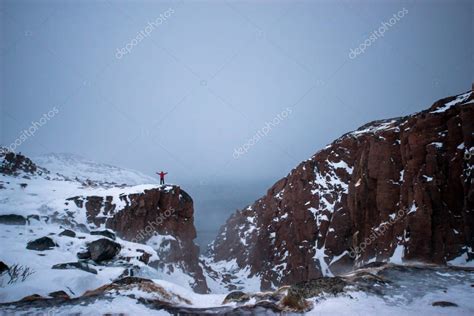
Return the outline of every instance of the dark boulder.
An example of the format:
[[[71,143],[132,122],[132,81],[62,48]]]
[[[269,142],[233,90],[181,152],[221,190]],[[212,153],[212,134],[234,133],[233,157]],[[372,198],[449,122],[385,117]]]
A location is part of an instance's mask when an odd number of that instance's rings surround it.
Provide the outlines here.
[[[96,262],[104,261],[112,259],[119,253],[121,249],[121,245],[109,239],[103,238],[92,242],[87,245],[87,248],[90,254],[90,258]]]
[[[35,250],[39,251],[50,250],[58,246],[51,238],[47,237],[43,237],[29,242],[28,243],[26,248],[30,250]]]
[[[69,263],[65,263],[57,264],[52,266],[52,269],[58,269],[62,270],[69,269],[77,269],[94,274],[97,274],[97,270],[94,269],[90,267],[89,266],[87,263],[81,262],[71,262]]]
[[[0,261],[0,274],[2,274],[4,272],[9,270],[8,264],[7,266],[3,261]]]
[[[26,225],[27,221],[23,216],[14,214],[10,214],[6,215],[0,215],[0,224],[13,225]]]
[[[82,252],[78,252],[77,255],[78,259],[85,260],[90,259],[91,257],[91,255],[89,251],[84,251]]]
[[[458,307],[458,305],[454,303],[447,301],[437,301],[432,303],[432,306],[445,307]]]
[[[93,231],[89,233],[92,235],[100,235],[111,239],[114,240],[116,239],[116,234],[109,230],[103,230],[101,231]]]
[[[67,229],[63,231],[59,234],[59,236],[63,236],[72,237],[72,238],[76,237],[76,233],[74,231]]]

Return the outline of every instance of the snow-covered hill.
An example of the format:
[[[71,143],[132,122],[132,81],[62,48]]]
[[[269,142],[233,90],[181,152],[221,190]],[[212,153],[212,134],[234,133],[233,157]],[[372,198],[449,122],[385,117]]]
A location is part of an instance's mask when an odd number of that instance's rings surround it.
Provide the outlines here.
[[[47,169],[51,172],[60,174],[72,179],[76,178],[82,181],[88,180],[94,180],[102,182],[113,182],[119,184],[136,185],[157,183],[157,179],[137,171],[118,167],[106,164],[94,162],[78,155],[66,153],[52,153],[33,157],[33,161],[37,164]]]
[[[0,303],[17,300],[32,294],[47,295],[50,291],[64,290],[72,297],[80,295],[86,291],[115,280],[132,268],[134,275],[151,277],[163,280],[170,280],[189,289],[196,283],[194,276],[177,258],[175,262],[165,256],[173,240],[180,244],[192,243],[192,233],[188,239],[184,239],[178,234],[186,232],[186,227],[177,222],[189,213],[182,212],[180,206],[185,204],[186,193],[171,185],[145,184],[131,186],[112,184],[110,178],[86,181],[81,179],[93,179],[92,175],[105,175],[108,169],[115,173],[117,180],[121,170],[107,165],[101,170],[98,164],[91,164],[93,172],[89,172],[87,177],[72,178],[69,172],[75,166],[86,166],[75,159],[70,159],[67,164],[61,165],[56,170],[66,171],[67,176],[56,174],[38,165],[27,157],[1,151],[0,157]],[[106,230],[105,220],[120,212],[124,213],[141,206],[132,199],[146,200],[150,196],[161,205],[148,208],[154,217],[154,222],[147,222],[141,213],[146,230],[140,236],[144,235],[142,243],[128,241],[117,236],[111,239],[122,248],[112,259],[100,263],[80,259],[78,253],[87,249],[88,244],[105,237],[93,233]],[[15,266],[30,269],[33,273],[12,283],[8,275]],[[177,215],[164,218],[158,216],[170,209],[161,198],[180,205],[173,208]],[[45,241],[51,245],[50,249],[26,249],[29,242],[40,242]],[[147,178],[133,171],[126,174],[134,181],[140,181]],[[168,224],[176,226],[176,232],[170,227],[165,233],[162,228]],[[99,198],[108,206],[98,206],[97,213],[94,208],[99,202]],[[88,272],[76,266],[90,267],[95,273]],[[70,230],[73,237],[60,234],[66,229]],[[127,221],[122,224],[130,229],[134,223]],[[192,226],[192,220],[186,217],[186,222]],[[58,270],[52,267],[56,265],[65,267]],[[107,238],[115,232],[105,233]],[[191,245],[182,251],[189,252]],[[94,219],[104,223],[97,224]]]

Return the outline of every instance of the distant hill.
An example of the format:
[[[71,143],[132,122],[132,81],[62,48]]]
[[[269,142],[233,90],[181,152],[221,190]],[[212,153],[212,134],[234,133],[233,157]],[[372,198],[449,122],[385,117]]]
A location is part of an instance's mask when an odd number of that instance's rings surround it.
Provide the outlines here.
[[[114,182],[118,184],[136,185],[157,183],[157,179],[134,170],[126,169],[106,164],[94,162],[79,155],[64,153],[52,153],[50,154],[42,155],[32,158],[36,163],[54,173],[58,173],[73,179],[77,177],[79,180],[83,181],[89,179],[104,182]]]

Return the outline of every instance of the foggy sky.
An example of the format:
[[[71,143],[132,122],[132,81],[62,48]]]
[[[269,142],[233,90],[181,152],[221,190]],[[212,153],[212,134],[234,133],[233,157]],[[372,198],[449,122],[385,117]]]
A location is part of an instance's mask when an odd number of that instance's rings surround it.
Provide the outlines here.
[[[169,172],[169,181],[175,183],[205,183],[224,180],[247,181],[258,179],[278,179],[337,137],[372,120],[409,114],[427,108],[437,99],[467,91],[473,80],[473,32],[473,1],[340,2],[328,1],[230,1],[173,1],[169,2],[135,1],[16,1],[1,1],[0,91],[1,109],[1,143],[5,146],[15,141],[28,128],[56,106],[58,112],[16,149],[31,156],[52,152],[65,152],[79,154],[93,160],[139,170],[150,175],[161,169]],[[383,37],[375,37],[374,32],[401,10],[407,12],[383,33]],[[372,36],[374,40],[362,53],[351,59],[350,52]],[[252,140],[254,144],[236,159],[235,150]]]

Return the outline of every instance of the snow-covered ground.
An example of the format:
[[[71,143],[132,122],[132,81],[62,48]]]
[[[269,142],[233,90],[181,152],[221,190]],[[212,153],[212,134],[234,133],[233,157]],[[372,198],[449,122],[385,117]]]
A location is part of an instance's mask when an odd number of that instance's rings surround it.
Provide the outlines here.
[[[9,277],[4,273],[0,278],[0,314],[44,313],[93,315],[111,313],[123,313],[131,315],[163,315],[171,313],[192,313],[276,314],[270,307],[257,306],[259,294],[251,294],[251,299],[242,303],[223,303],[228,291],[225,284],[219,278],[226,274],[235,278],[231,283],[247,292],[257,292],[260,286],[260,279],[255,275],[249,279],[250,271],[239,270],[235,261],[208,262],[203,258],[203,265],[210,265],[218,274],[204,273],[213,294],[196,294],[191,289],[192,278],[177,268],[170,270],[157,270],[139,260],[143,250],[151,255],[151,260],[158,259],[158,253],[150,243],[146,245],[115,239],[123,247],[116,259],[103,264],[88,263],[90,268],[95,269],[97,274],[77,269],[52,269],[53,265],[77,261],[77,253],[85,250],[86,244],[104,237],[75,230],[77,237],[59,236],[66,226],[53,220],[59,216],[75,225],[82,224],[91,229],[103,228],[94,226],[86,221],[85,209],[75,207],[74,202],[65,199],[76,196],[111,196],[120,209],[120,195],[141,192],[158,186],[154,184],[145,184],[132,186],[90,185],[52,173],[32,174],[21,173],[17,176],[0,174],[0,215],[15,214],[25,216],[37,215],[37,219],[30,217],[27,225],[12,225],[0,224],[0,260],[10,266],[14,264],[30,268],[33,273],[23,279],[8,285]],[[389,269],[375,269],[368,271],[390,281],[382,286],[377,284],[367,290],[351,288],[337,296],[325,295],[308,299],[314,304],[308,315],[326,315],[330,313],[341,315],[474,315],[474,303],[472,297],[474,282],[474,271],[446,267],[398,268],[394,266]],[[156,293],[145,292],[134,288],[118,291],[96,298],[83,297],[83,293],[113,283],[129,268],[134,268],[135,276],[152,280],[153,284],[164,289],[168,296],[161,297]],[[4,303],[17,301],[26,296],[36,294],[46,297],[54,291],[64,291],[73,299],[68,301],[51,300],[13,305]],[[49,237],[58,245],[50,250],[40,251],[25,249],[28,242],[44,236]],[[163,299],[169,305],[167,309],[151,304],[144,304],[148,299]],[[446,301],[458,305],[454,307],[431,306],[435,301]],[[86,177],[95,181],[91,173]],[[169,238],[165,236],[158,236],[154,239]]]
[[[0,225],[0,237],[1,249],[0,260],[10,265],[17,264],[31,268],[34,273],[23,282],[17,282],[13,284],[6,284],[8,280],[7,276],[3,275],[0,291],[0,303],[20,300],[27,295],[38,294],[46,297],[51,292],[64,290],[69,296],[74,297],[80,296],[87,290],[93,289],[108,283],[120,276],[124,270],[124,266],[89,266],[97,270],[97,274],[75,269],[59,270],[50,268],[56,264],[77,262],[77,253],[85,250],[85,244],[104,237],[85,233],[76,232],[77,236],[74,238],[57,235],[63,231],[58,225],[50,224],[30,219],[30,225],[21,226],[17,225]],[[130,265],[146,266],[136,258],[142,255],[137,249],[141,249],[153,255],[152,259],[157,259],[156,252],[150,246],[136,244],[121,240],[117,240],[123,246],[120,256],[133,258],[129,263]],[[51,237],[58,246],[50,250],[41,251],[27,250],[26,246],[28,242],[45,236]]]
[[[151,261],[159,259],[157,253],[160,249],[160,242],[157,246],[140,244],[116,239],[123,246],[118,256],[122,258],[128,258],[127,262],[103,266],[91,267],[99,271],[96,275],[80,270],[51,270],[52,265],[77,261],[77,253],[85,248],[85,244],[103,237],[81,232],[83,227],[92,230],[105,229],[87,221],[86,210],[76,206],[75,202],[67,199],[78,196],[82,197],[93,196],[112,197],[112,202],[118,211],[124,207],[127,200],[119,197],[135,193],[141,193],[149,189],[160,188],[164,190],[172,189],[171,185],[159,185],[150,178],[152,184],[128,185],[112,185],[109,180],[105,183],[92,177],[95,175],[104,176],[110,171],[121,169],[107,166],[100,172],[100,164],[92,164],[97,172],[85,172],[86,177],[72,178],[70,173],[66,176],[43,169],[32,174],[19,170],[17,175],[12,175],[0,173],[0,215],[19,215],[29,219],[27,225],[10,225],[0,224],[0,260],[10,266],[16,264],[30,268],[34,273],[23,282],[7,284],[8,280],[0,284],[0,303],[18,300],[28,295],[37,294],[46,296],[51,292],[63,290],[72,297],[80,296],[86,291],[108,283],[120,276],[128,266],[134,266],[143,277],[169,280],[188,288],[196,281],[184,272],[182,267],[165,267],[159,270],[149,267],[137,259],[142,255],[137,249],[151,254]],[[42,252],[26,249],[26,243],[45,236],[52,238],[58,247]],[[59,169],[63,171],[74,170],[81,170],[84,164],[76,160],[68,160],[69,165],[59,163]],[[78,235],[74,238],[57,235],[66,228],[72,228]],[[142,182],[147,178],[138,176],[132,180]],[[158,235],[153,238],[167,237]],[[85,178],[91,181],[81,181]],[[4,160],[0,156],[0,163]]]
[[[472,299],[472,290],[474,283],[474,272],[446,267],[422,266],[402,266],[392,265],[381,268],[359,270],[344,277],[347,281],[356,275],[363,278],[346,285],[344,291],[335,295],[326,293],[307,299],[310,307],[305,314],[312,315],[474,315],[474,303]],[[281,313],[273,308],[284,308],[280,301],[271,303],[271,299],[261,298],[265,293],[250,293],[250,299],[240,303],[234,302],[223,303],[226,294],[198,294],[170,282],[153,278],[153,283],[166,291],[165,293],[144,291],[138,288],[119,289],[95,298],[81,297],[74,301],[44,301],[34,304],[0,305],[5,312],[25,313],[30,312],[52,312],[56,315],[75,313],[86,315],[93,315],[111,313],[122,313],[130,315],[160,315],[184,313],[207,314],[228,313],[236,315],[242,314],[275,315]],[[363,279],[364,275],[376,276],[381,282],[366,281],[374,278]],[[149,304],[155,298],[161,299],[163,304]],[[282,290],[283,296],[286,295],[286,290]],[[165,303],[172,302],[171,306]],[[435,306],[441,304],[446,306]]]
[[[388,296],[384,298],[363,292],[349,292],[347,296],[342,296],[327,298],[322,300],[314,299],[314,308],[306,315],[412,315],[416,316],[433,315],[474,315],[474,304],[472,304],[472,288],[467,283],[463,285],[456,285],[448,287],[446,291],[442,290],[434,291],[423,296],[408,302],[397,296]],[[432,302],[443,301],[455,302],[459,307],[444,307],[432,306]],[[410,293],[408,287],[406,293]]]

